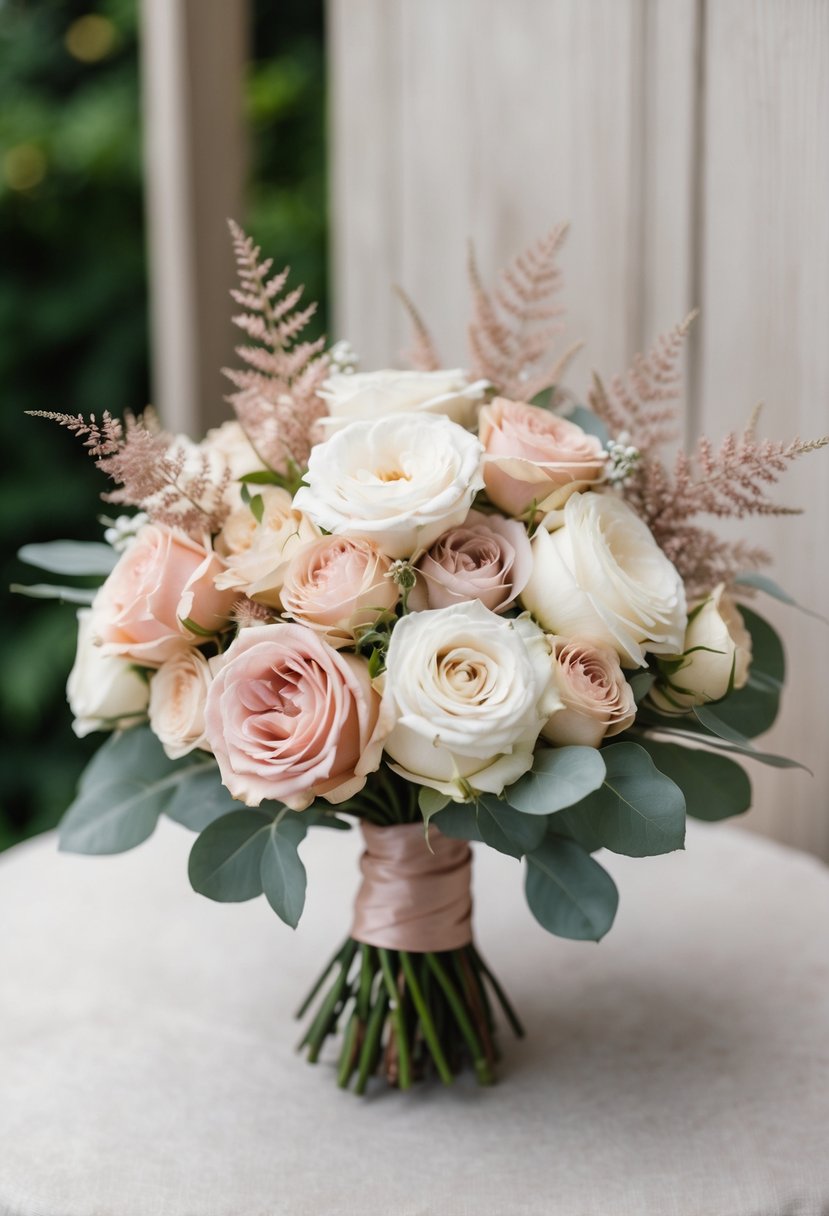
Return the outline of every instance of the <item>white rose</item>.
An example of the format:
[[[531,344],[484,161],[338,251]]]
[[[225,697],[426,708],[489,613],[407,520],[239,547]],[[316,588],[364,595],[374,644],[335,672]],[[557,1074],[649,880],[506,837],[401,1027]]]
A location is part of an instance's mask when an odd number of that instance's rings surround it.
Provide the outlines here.
[[[534,748],[543,724],[561,703],[552,684],[549,647],[543,633],[526,617],[510,620],[497,615],[475,601],[407,615],[395,626],[388,651],[380,722],[383,731],[389,730],[384,746],[395,770],[408,780],[436,789],[457,801],[467,800],[472,791],[499,794],[532,767]]]
[[[321,433],[327,437],[351,422],[358,420],[373,420],[414,411],[448,416],[451,420],[465,427],[474,425],[476,405],[482,398],[487,382],[482,380],[470,383],[466,373],[461,369],[425,371],[385,369],[366,373],[345,372],[333,375],[323,382],[317,394],[327,403],[329,414],[320,420]]]
[[[683,713],[694,706],[719,700],[731,690],[743,688],[747,682],[752,654],[752,640],[737,607],[726,593],[724,584],[719,584],[708,598],[696,604],[690,611],[682,654],[658,663],[664,675],[651,690],[650,699],[660,711],[668,714]]]
[[[636,713],[636,705],[632,689],[623,674],[616,651],[576,639],[550,638],[554,679],[564,707],[553,714],[540,733],[555,746],[575,745],[599,747],[603,739],[620,733],[633,723]]]
[[[304,545],[320,538],[320,531],[294,505],[288,492],[278,487],[266,485],[256,488],[262,499],[263,511],[261,522],[257,521],[249,505],[243,505],[231,513],[215,541],[215,549],[225,560],[227,568],[216,577],[217,589],[233,589],[266,605],[280,606],[279,595],[288,565],[293,555]]]
[[[372,422],[354,422],[311,450],[306,484],[296,493],[293,505],[329,533],[374,541],[385,554],[393,559],[407,558],[428,547],[440,534],[464,521],[476,493],[483,488],[481,444],[477,438],[443,416],[408,413]]]
[[[81,609],[78,613],[78,636],[76,658],[67,683],[67,698],[74,717],[73,730],[79,738],[97,730],[114,730],[130,725],[132,720],[143,716],[146,710],[149,694],[147,682],[135,669],[128,660],[104,654],[100,645],[96,645],[94,639],[99,630],[91,609]]]
[[[204,711],[211,678],[209,662],[200,651],[192,650],[177,655],[163,663],[152,677],[149,701],[149,719],[151,728],[162,744],[167,755],[172,759],[176,759],[197,748],[209,748],[205,735]]]
[[[207,452],[211,460],[218,459],[229,472],[231,480],[225,492],[225,500],[232,509],[241,505],[240,488],[239,480],[245,475],[263,470],[265,466],[253,448],[239,421],[230,420],[215,428],[210,429],[199,447],[202,452]]]
[[[540,528],[533,540],[534,569],[520,598],[539,623],[550,632],[566,638],[578,638],[614,648],[625,667],[645,666],[645,653],[676,654],[682,643],[686,622],[684,585],[677,571],[657,545],[648,527],[621,498],[613,493],[574,493],[561,512],[562,526],[552,533]]]

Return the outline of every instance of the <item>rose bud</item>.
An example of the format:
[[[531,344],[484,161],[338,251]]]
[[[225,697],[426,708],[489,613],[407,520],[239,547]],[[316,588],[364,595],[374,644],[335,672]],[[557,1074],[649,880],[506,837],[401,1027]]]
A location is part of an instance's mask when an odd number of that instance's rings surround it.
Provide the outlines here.
[[[690,611],[682,655],[660,660],[661,677],[650,691],[650,700],[662,713],[673,714],[685,713],[694,706],[720,700],[731,690],[743,688],[747,682],[752,653],[752,640],[737,606],[726,593],[724,584],[719,584],[706,599],[697,603]]]
[[[497,515],[471,511],[463,524],[444,533],[417,564],[417,581],[409,599],[409,606],[414,609],[439,608],[477,599],[493,612],[503,612],[510,608],[528,581],[532,568],[532,550],[526,530],[520,522]]]
[[[551,638],[553,675],[563,708],[552,715],[540,733],[556,746],[575,745],[598,747],[604,738],[620,733],[633,723],[637,710],[632,688],[625,679],[615,651],[576,639]]]
[[[305,624],[323,634],[331,645],[338,648],[353,645],[361,629],[373,625],[379,616],[393,609],[399,597],[399,589],[389,576],[392,562],[370,541],[345,537],[329,536],[304,546],[295,553],[288,565],[281,593],[282,610],[295,621]]]
[[[599,438],[588,434],[576,424],[538,407],[497,397],[480,411],[479,436],[485,448],[484,477],[487,495],[494,504],[510,515],[521,516],[535,503],[541,512],[560,508],[573,490],[584,489],[603,478],[607,458]]]

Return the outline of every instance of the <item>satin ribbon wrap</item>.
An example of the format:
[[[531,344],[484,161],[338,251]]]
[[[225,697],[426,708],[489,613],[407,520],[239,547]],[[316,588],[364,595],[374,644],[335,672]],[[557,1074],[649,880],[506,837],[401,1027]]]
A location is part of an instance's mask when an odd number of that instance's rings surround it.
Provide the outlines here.
[[[361,827],[366,847],[360,862],[363,880],[356,899],[351,935],[354,940],[383,948],[421,953],[453,950],[471,943],[471,850],[466,842],[445,837],[435,826],[429,828],[429,848],[422,823],[382,827],[364,823]]]

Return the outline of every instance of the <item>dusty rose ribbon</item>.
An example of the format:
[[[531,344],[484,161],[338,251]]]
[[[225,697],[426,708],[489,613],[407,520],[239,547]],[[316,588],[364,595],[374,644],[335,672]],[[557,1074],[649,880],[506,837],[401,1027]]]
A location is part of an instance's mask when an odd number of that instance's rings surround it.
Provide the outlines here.
[[[360,863],[363,881],[355,902],[354,920],[351,935],[356,940],[370,945],[415,952],[437,952],[455,949],[471,942],[471,852],[468,843],[444,837],[434,825],[428,829],[432,852],[427,845],[422,823],[382,827],[364,823],[360,825],[367,846]]]

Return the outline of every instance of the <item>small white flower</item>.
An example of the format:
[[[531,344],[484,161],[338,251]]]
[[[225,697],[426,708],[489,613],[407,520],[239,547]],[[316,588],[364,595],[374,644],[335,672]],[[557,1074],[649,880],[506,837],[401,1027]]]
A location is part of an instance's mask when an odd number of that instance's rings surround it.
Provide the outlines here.
[[[341,339],[334,344],[328,352],[328,360],[333,373],[349,375],[355,373],[359,364],[359,356],[347,339]]]
[[[101,522],[106,522],[109,526],[105,529],[104,536],[105,541],[119,553],[123,552],[134,539],[143,526],[149,522],[149,516],[143,512],[139,512],[133,515],[122,515],[113,520],[103,517]]]

